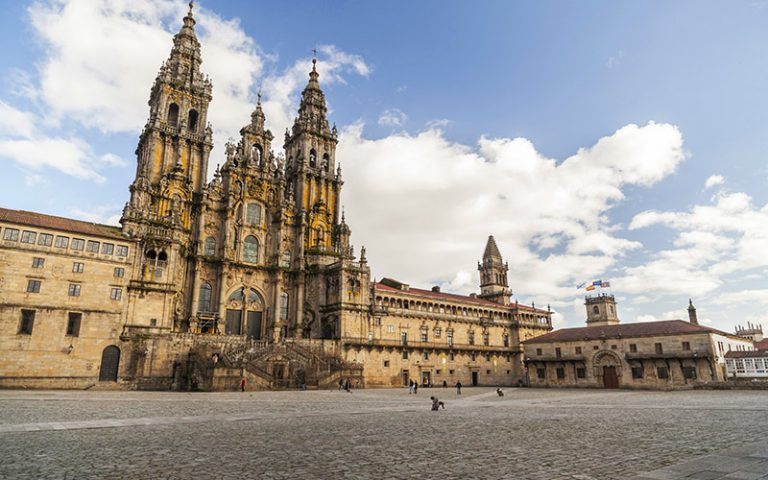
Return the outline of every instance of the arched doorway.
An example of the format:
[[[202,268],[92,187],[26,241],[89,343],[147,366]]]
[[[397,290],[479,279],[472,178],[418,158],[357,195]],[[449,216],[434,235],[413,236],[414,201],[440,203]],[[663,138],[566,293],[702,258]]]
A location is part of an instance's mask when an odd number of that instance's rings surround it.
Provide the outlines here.
[[[622,366],[620,358],[615,353],[608,351],[599,351],[593,358],[593,364],[595,368],[597,376],[602,380],[603,387],[607,389],[614,389],[619,388],[619,378]]]
[[[225,333],[231,335],[241,335],[246,334],[249,338],[258,339],[262,339],[262,321],[264,309],[264,301],[260,293],[253,289],[243,287],[230,294],[227,301],[226,322]],[[243,319],[245,319],[245,325],[243,325]]]
[[[120,351],[118,347],[111,345],[104,348],[102,355],[101,364],[99,375],[99,381],[107,381],[116,382],[117,380],[120,355]]]

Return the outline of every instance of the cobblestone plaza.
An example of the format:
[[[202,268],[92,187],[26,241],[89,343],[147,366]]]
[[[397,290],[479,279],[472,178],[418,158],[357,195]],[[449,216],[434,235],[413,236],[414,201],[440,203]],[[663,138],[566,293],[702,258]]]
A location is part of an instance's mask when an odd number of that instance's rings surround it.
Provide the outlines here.
[[[651,392],[508,389],[501,398],[490,388],[465,389],[459,397],[453,389],[420,389],[416,396],[401,389],[384,390],[228,393],[170,393],[82,391],[0,391],[0,478],[154,478],[344,478],[621,479],[643,474],[642,478],[768,478],[768,403],[764,392],[723,392],[715,391]],[[677,465],[733,448],[751,452],[738,476],[675,469]],[[445,400],[447,409],[431,413],[429,395]],[[705,463],[717,471],[717,456]]]

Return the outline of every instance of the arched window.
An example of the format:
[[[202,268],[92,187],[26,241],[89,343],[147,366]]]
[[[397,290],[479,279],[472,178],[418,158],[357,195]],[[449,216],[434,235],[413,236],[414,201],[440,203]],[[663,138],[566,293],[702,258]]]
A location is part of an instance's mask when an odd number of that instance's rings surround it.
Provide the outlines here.
[[[322,166],[325,171],[328,171],[329,169],[329,156],[327,153],[323,155],[322,159]]]
[[[309,157],[309,163],[310,167],[316,167],[316,159],[317,155],[315,150],[313,148],[310,152]]]
[[[207,256],[215,256],[216,242],[214,238],[214,237],[208,237],[205,239],[204,246],[204,255]]]
[[[158,255],[157,257],[158,261],[167,261],[167,255],[165,251],[161,251]]]
[[[282,255],[281,266],[286,268],[290,267],[291,261],[291,254],[289,251],[285,251]]]
[[[176,103],[171,103],[168,110],[167,121],[168,125],[172,127],[176,127],[178,125],[179,107]]]
[[[280,320],[287,320],[288,316],[288,310],[289,298],[288,293],[284,292],[280,294]]]
[[[157,257],[157,255],[154,249],[150,249],[146,251],[145,256],[147,259],[151,260],[155,260]]]
[[[258,263],[259,247],[259,243],[257,238],[253,236],[247,236],[244,241],[243,257],[243,261],[250,263]]]
[[[261,224],[261,216],[262,210],[260,205],[255,203],[248,203],[246,210],[246,223],[251,226],[257,226]]]
[[[199,115],[197,111],[193,109],[192,108],[189,112],[188,117],[187,127],[189,131],[193,132],[193,133],[197,131],[198,117]]]
[[[594,307],[593,305],[593,312],[594,314],[598,314],[600,313],[599,308],[599,307],[595,305]]]
[[[210,284],[206,282],[201,285],[199,295],[199,300],[198,311],[203,312],[209,312],[211,304],[212,288]]]

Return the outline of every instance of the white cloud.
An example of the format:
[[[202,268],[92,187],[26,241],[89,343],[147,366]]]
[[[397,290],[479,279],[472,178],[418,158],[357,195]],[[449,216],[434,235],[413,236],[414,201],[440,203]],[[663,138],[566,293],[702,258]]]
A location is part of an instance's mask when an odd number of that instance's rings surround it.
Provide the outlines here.
[[[395,108],[391,108],[384,111],[380,116],[378,120],[378,124],[382,126],[391,127],[402,127],[407,120],[407,115],[399,109]]]
[[[708,189],[713,187],[716,186],[724,184],[725,180],[724,176],[715,174],[717,175],[710,175],[705,182],[705,189]]]
[[[621,49],[614,55],[610,56],[606,62],[606,66],[608,69],[612,69],[620,65],[624,57],[624,53]]]
[[[122,213],[122,207],[115,205],[110,205],[106,206],[99,206],[88,210],[84,210],[79,208],[73,207],[69,209],[69,213],[75,218],[91,222],[112,225],[119,225],[119,221]]]
[[[345,166],[344,198],[355,241],[365,243],[376,275],[396,277],[413,284],[427,286],[439,278],[458,291],[474,291],[478,282],[473,268],[471,280],[465,273],[481,255],[487,235],[494,234],[510,269],[513,290],[524,292],[521,301],[543,305],[555,299],[577,294],[573,287],[581,279],[602,274],[627,252],[640,248],[640,243],[616,236],[618,229],[608,220],[607,212],[623,198],[622,186],[631,185],[649,186],[671,173],[684,158],[681,134],[675,126],[650,123],[644,126],[628,125],[560,162],[542,156],[527,139],[481,138],[476,148],[449,141],[438,129],[429,129],[414,135],[402,132],[375,140],[364,138],[361,123],[343,130],[337,156]],[[537,253],[533,244],[556,249]]]
[[[13,160],[25,170],[36,174],[28,177],[28,181],[34,179],[39,180],[39,174],[46,166],[83,180],[91,180],[99,183],[105,181],[105,177],[98,171],[105,166],[121,165],[119,158],[111,154],[99,156],[94,154],[89,144],[78,138],[39,138],[41,139],[0,140],[0,156]]]
[[[0,101],[0,136],[5,137],[17,137],[30,138],[36,133],[35,118],[32,113],[19,110],[11,106],[4,102]]]

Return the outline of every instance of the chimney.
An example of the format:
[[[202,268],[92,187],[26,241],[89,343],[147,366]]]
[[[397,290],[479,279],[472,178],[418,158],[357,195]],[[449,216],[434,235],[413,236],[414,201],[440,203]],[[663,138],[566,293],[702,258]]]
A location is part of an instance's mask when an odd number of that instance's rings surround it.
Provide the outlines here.
[[[691,324],[698,325],[698,322],[696,309],[692,303],[692,299],[689,299],[689,305],[688,309],[689,321]]]
[[[433,292],[439,293],[440,291],[440,287],[438,286],[433,286],[431,290]]]

